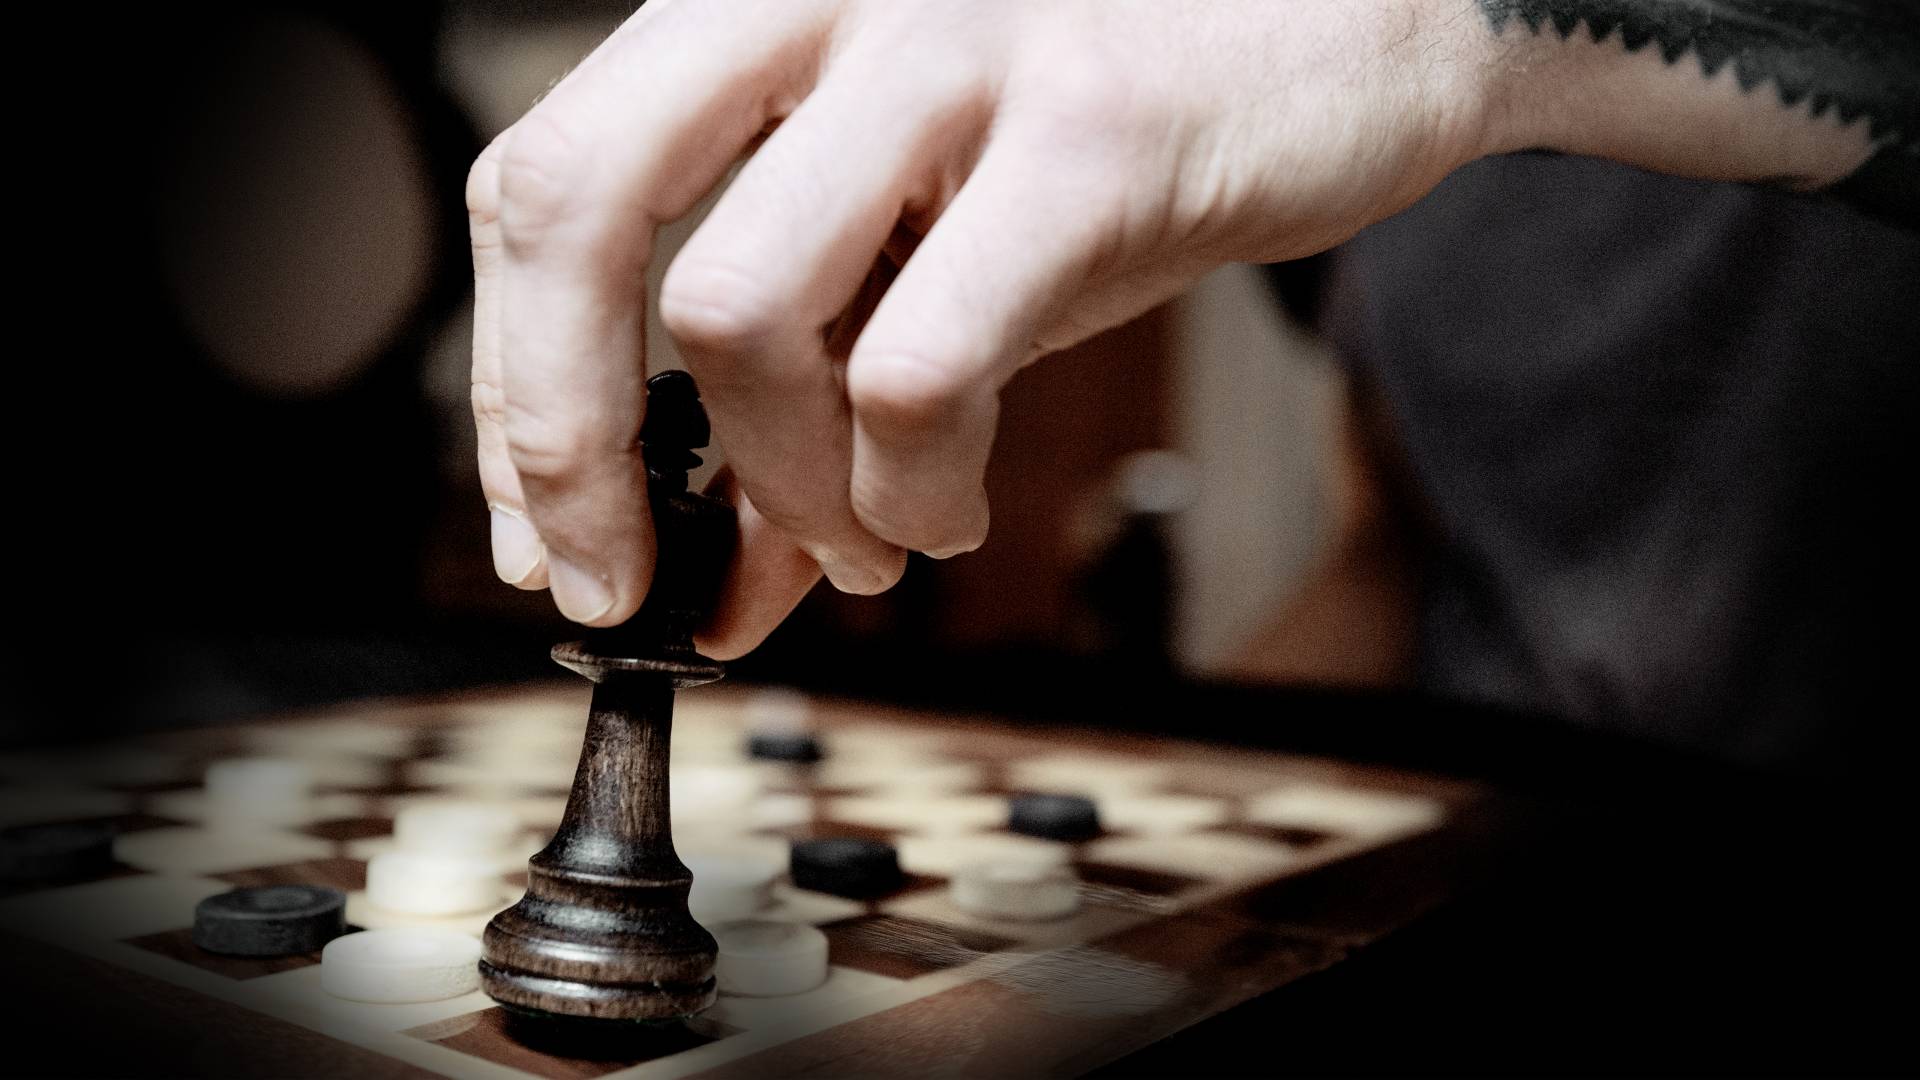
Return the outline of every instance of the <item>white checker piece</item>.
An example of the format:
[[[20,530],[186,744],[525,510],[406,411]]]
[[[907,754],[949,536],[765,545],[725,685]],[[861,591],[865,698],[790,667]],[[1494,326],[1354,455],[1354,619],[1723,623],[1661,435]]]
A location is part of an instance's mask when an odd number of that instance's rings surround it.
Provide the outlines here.
[[[1208,797],[1152,794],[1115,793],[1102,798],[1097,805],[1102,825],[1109,829],[1146,835],[1173,835],[1205,829],[1225,824],[1230,817],[1230,805],[1226,800]]]
[[[404,850],[383,853],[366,863],[366,894],[370,905],[392,912],[426,916],[453,916],[494,909],[501,890],[499,858],[466,854],[435,854]]]
[[[262,754],[281,754],[304,758],[319,755],[354,758],[376,757],[393,758],[407,756],[413,744],[415,729],[398,724],[364,719],[347,719],[321,722],[303,722],[250,728],[245,733],[245,741],[249,748]]]
[[[299,968],[248,980],[249,989],[260,994],[264,1006],[281,1015],[316,1028],[333,1022],[386,1031],[399,1031],[492,1007],[493,1001],[480,991],[441,1001],[409,1004],[377,1004],[345,1000],[327,993],[322,985],[322,966],[313,963]]]
[[[830,816],[835,820],[897,831],[936,834],[975,832],[1004,825],[1008,817],[1008,804],[1004,798],[994,796],[881,794],[870,796],[853,796],[831,799],[827,805]]]
[[[201,823],[213,829],[251,831],[274,827],[298,827],[323,821],[364,816],[373,808],[374,800],[362,795],[343,793],[312,795],[271,808],[257,808],[259,812],[250,812],[249,808],[223,805],[203,789],[157,793],[147,799],[144,808],[148,813],[185,822]]]
[[[797,826],[807,823],[813,816],[814,798],[809,795],[793,793],[767,793],[757,797],[748,809],[747,821],[750,829],[777,829]]]
[[[271,828],[223,829],[186,826],[145,830],[117,837],[113,846],[118,861],[146,870],[167,873],[214,874],[332,857],[335,846],[332,841]]]
[[[771,686],[755,689],[749,693],[739,707],[740,722],[748,731],[767,734],[797,734],[811,730],[814,722],[812,701],[803,693],[786,687]]]
[[[844,761],[828,760],[819,765],[813,779],[816,787],[832,789],[895,791],[932,794],[965,792],[980,789],[984,780],[983,766],[969,762],[904,758],[891,760]]]
[[[709,766],[693,765],[668,772],[670,808],[675,820],[686,819],[731,818],[743,816],[748,806],[762,790],[763,777],[754,770],[733,766]]]
[[[246,771],[249,766],[281,767],[285,781],[308,784],[308,791],[314,787],[353,788],[374,786],[384,783],[388,775],[388,765],[384,761],[363,757],[308,751],[297,757],[230,758],[212,763],[207,770],[207,787],[210,792],[215,788],[215,773],[225,770]]]
[[[704,1016],[733,1027],[757,1032],[790,1030],[800,1032],[817,1030],[838,1021],[821,1014],[835,1012],[870,995],[889,992],[903,985],[903,980],[855,969],[835,966],[830,968],[825,982],[813,990],[787,997],[757,998],[722,995]]]
[[[679,855],[693,876],[687,906],[695,919],[710,928],[717,922],[751,918],[772,905],[772,887],[785,868],[781,859],[743,852],[681,850]]]
[[[1063,754],[1038,757],[1012,763],[1009,769],[1009,780],[1014,787],[1037,792],[1087,795],[1099,799],[1104,796],[1132,794],[1166,786],[1173,772],[1164,764],[1127,757],[1079,754]]]
[[[390,911],[372,904],[365,890],[348,893],[344,915],[347,922],[368,929],[381,929],[419,927],[449,930],[479,938],[494,914],[516,902],[522,894],[522,890],[502,882],[497,901],[480,911],[450,916],[429,916]]]
[[[744,737],[737,726],[729,723],[714,723],[696,719],[691,721],[680,715],[683,709],[677,699],[675,709],[674,729],[671,736],[670,754],[674,761],[737,761],[741,755]]]
[[[59,822],[117,815],[131,811],[134,804],[132,796],[119,793],[72,787],[34,785],[14,787],[0,787],[0,827]]]
[[[567,797],[563,795],[546,795],[515,794],[479,800],[457,794],[435,792],[404,795],[380,800],[377,809],[396,820],[414,807],[477,803],[510,811],[518,818],[523,828],[543,830],[549,834],[556,829],[564,814]]]
[[[1114,836],[1095,841],[1086,847],[1086,857],[1094,861],[1157,870],[1208,881],[1261,877],[1283,873],[1305,861],[1296,848],[1274,841],[1225,833],[1198,832],[1175,836]]]
[[[437,787],[478,797],[509,796],[540,790],[569,788],[576,766],[572,763],[561,765],[550,762],[527,762],[519,769],[510,762],[478,764],[458,758],[436,758],[406,762],[401,769],[408,783],[423,787]]]
[[[1249,799],[1245,815],[1246,821],[1269,826],[1299,828],[1349,835],[1378,842],[1429,830],[1444,820],[1444,808],[1435,800],[1416,796],[1364,791],[1323,785],[1297,784]]]
[[[864,724],[842,726],[831,729],[823,736],[828,761],[865,762],[883,762],[926,761],[943,759],[944,735],[916,728]]]
[[[580,756],[583,736],[581,732],[547,734],[536,738],[487,732],[458,731],[448,734],[449,751],[444,758],[495,772],[510,772],[530,767],[544,773],[560,770],[573,770]]]
[[[506,874],[524,870],[528,859],[546,846],[550,837],[529,832],[521,835],[512,846],[483,856],[493,862],[497,873]],[[402,850],[391,835],[362,838],[346,842],[340,847],[346,857],[371,863],[377,857]]]
[[[436,929],[394,928],[350,933],[329,941],[321,952],[322,988],[332,995],[350,1000],[387,1004],[418,1004],[467,996],[479,987],[478,965],[483,945],[477,937]]]
[[[393,836],[400,850],[445,854],[484,855],[514,848],[525,830],[523,822],[514,808],[499,804],[466,802],[455,800],[419,800],[399,809],[394,817]]]
[[[950,878],[958,868],[972,862],[1004,858],[1063,863],[1071,860],[1075,848],[1067,843],[1007,833],[961,833],[934,835],[907,835],[899,838],[896,847],[901,867],[911,873]]]

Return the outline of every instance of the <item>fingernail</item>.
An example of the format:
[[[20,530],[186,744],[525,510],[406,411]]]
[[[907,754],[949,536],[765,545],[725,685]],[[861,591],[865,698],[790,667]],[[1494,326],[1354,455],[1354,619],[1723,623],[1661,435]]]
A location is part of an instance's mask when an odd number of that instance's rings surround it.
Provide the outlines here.
[[[885,583],[878,574],[852,563],[841,560],[830,551],[821,550],[808,552],[833,586],[840,591],[857,595],[869,595],[882,591]]]
[[[544,554],[544,546],[537,533],[525,518],[503,507],[496,506],[491,509],[491,547],[496,573],[505,583],[517,585],[526,579],[538,565]]]
[[[563,558],[551,557],[549,561],[550,590],[557,608],[570,620],[581,623],[588,623],[604,615],[613,606],[614,598],[609,584],[598,576],[589,573]]]

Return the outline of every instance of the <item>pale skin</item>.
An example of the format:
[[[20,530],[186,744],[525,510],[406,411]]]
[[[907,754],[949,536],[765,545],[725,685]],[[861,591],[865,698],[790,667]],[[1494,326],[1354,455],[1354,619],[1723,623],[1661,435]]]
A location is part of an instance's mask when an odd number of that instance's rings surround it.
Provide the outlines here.
[[[1647,51],[1490,26],[1470,0],[651,0],[481,156],[468,180],[478,301],[473,391],[497,572],[522,589],[549,588],[561,613],[588,626],[618,625],[639,607],[652,576],[653,546],[635,437],[643,411],[645,272],[657,226],[687,214],[744,158],[738,177],[669,268],[657,304],[703,392],[731,470],[716,486],[738,509],[742,540],[703,650],[722,660],[748,652],[824,574],[842,591],[874,594],[897,582],[909,550],[945,557],[978,547],[990,520],[983,483],[1002,387],[1022,365],[1150,309],[1222,264],[1290,259],[1322,251],[1418,199],[1456,167],[1490,154],[1535,147],[1599,156],[1688,177],[1820,187],[1848,176],[1878,148],[1865,123],[1815,115]]]

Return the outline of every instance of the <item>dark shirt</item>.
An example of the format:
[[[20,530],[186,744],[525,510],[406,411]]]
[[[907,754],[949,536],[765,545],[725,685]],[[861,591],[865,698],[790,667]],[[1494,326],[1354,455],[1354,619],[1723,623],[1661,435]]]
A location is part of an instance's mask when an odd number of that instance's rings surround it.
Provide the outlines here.
[[[1413,208],[1366,231],[1336,253],[1321,321],[1387,410],[1426,528],[1418,678],[1437,693],[1660,738],[1748,761],[1816,768],[1869,754],[1907,709],[1880,703],[1906,697],[1914,548],[1906,518],[1914,491],[1912,422],[1920,380],[1920,237],[1833,201],[1748,186],[1685,181],[1594,160],[1522,153],[1464,167]]]

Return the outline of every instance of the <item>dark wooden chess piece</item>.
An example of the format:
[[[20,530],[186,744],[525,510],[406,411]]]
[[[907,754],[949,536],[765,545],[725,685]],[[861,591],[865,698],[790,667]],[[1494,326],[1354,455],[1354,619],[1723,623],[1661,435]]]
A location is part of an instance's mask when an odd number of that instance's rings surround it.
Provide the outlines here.
[[[668,795],[669,743],[674,690],[717,680],[725,669],[694,650],[691,633],[712,607],[736,538],[733,511],[722,501],[687,491],[687,475],[710,438],[709,425],[690,375],[672,370],[649,379],[646,417],[641,432],[658,553],[652,587],[640,611],[622,626],[554,647],[553,658],[594,683],[583,749],[562,822],[550,845],[530,859],[528,892],[520,902],[495,916],[485,931],[480,971],[484,990],[504,1007],[535,1019],[631,1021],[688,1017],[713,1003],[716,941],[687,911],[691,875],[672,847]]]

